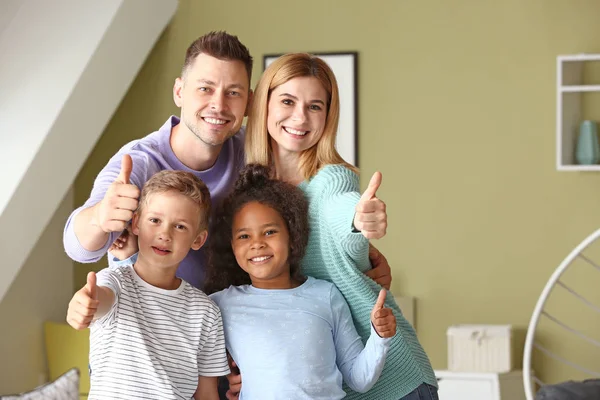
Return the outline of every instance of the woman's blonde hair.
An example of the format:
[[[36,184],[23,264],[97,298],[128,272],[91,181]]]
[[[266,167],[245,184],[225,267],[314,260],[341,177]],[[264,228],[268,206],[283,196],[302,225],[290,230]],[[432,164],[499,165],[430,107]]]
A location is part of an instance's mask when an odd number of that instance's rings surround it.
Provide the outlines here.
[[[339,95],[337,83],[335,76],[330,67],[321,59],[316,56],[305,53],[292,53],[281,56],[277,59],[265,70],[256,87],[248,119],[245,144],[246,164],[256,163],[270,167],[273,163],[270,141],[267,124],[268,103],[270,95],[275,88],[294,78],[311,76],[316,78],[328,94],[326,121],[324,131],[316,145],[306,150],[301,154],[299,167],[304,179],[311,179],[324,165],[335,164],[341,164],[356,172],[356,168],[344,161],[335,148],[335,143],[339,118]]]

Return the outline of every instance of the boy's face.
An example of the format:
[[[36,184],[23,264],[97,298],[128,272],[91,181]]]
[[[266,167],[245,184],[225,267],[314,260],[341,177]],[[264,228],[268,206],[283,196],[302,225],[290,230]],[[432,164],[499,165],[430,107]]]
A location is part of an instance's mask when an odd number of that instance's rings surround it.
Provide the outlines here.
[[[232,247],[237,262],[243,270],[249,274],[253,285],[260,288],[283,288],[289,285],[290,275],[290,270],[288,261],[290,244],[289,243],[289,234],[286,224],[280,214],[272,208],[257,202],[251,202],[242,207],[234,216],[232,227]]]
[[[207,235],[207,230],[199,232],[200,212],[198,205],[184,195],[173,191],[161,193],[154,193],[147,197],[140,213],[134,214],[132,228],[134,234],[138,235],[139,251],[146,264],[159,267],[177,267],[191,249],[198,250],[205,242]]]

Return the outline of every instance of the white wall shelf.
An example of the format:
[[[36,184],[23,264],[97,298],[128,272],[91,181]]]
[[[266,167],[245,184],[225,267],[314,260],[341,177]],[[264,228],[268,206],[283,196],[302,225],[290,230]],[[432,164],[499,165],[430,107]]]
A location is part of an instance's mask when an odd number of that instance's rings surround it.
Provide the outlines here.
[[[587,93],[600,92],[600,84],[584,84],[583,72],[585,63],[596,62],[600,63],[600,54],[578,54],[557,56],[557,80],[556,145],[557,153],[556,157],[557,171],[600,171],[600,165],[578,165],[575,156],[576,142],[580,123],[584,118],[583,113],[582,94]]]

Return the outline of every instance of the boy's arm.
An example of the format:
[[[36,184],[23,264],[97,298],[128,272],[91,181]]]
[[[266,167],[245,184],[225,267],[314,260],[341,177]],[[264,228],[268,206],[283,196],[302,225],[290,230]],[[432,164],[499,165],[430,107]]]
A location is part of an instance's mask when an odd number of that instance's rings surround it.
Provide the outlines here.
[[[86,285],[75,294],[69,304],[66,321],[74,328],[78,330],[88,328],[91,322],[101,318],[106,315],[113,305],[115,300],[115,296],[113,291],[107,287],[96,285],[96,274],[93,272],[88,272],[87,281]]]
[[[371,323],[371,334],[364,347],[353,323],[349,308],[338,289],[333,286],[331,300],[334,322],[334,341],[336,348],[337,364],[347,385],[357,392],[366,392],[375,384],[383,369],[390,344],[390,339],[381,337]],[[380,296],[373,311],[381,309],[385,298]],[[388,324],[381,330],[387,332],[386,336],[390,335],[390,329]],[[395,319],[394,321],[394,333],[395,331]]]
[[[219,400],[218,387],[217,383],[218,379],[217,377],[213,377],[199,376],[198,383],[198,387],[194,395],[194,400]]]
[[[215,377],[224,376],[230,373],[226,351],[225,339],[221,314],[220,310],[216,304],[211,300],[209,300],[212,306],[207,312],[201,334],[205,337],[198,350],[197,362],[198,368],[198,375],[205,377]]]

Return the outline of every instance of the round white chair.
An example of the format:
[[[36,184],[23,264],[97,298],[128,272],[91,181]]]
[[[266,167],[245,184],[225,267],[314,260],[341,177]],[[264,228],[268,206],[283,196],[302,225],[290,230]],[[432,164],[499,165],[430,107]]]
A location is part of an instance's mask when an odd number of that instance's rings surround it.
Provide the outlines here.
[[[600,241],[596,242],[600,236],[600,229],[590,235],[577,246],[571,252],[556,269],[544,287],[535,307],[528,328],[525,342],[523,360],[523,377],[525,392],[527,400],[535,400],[535,385],[553,384],[558,382],[543,382],[535,376],[532,366],[532,357],[535,348],[535,356],[544,357],[544,362],[560,364],[561,370],[569,370],[579,377],[600,378],[600,372],[595,371],[588,366],[578,362],[575,354],[566,355],[549,348],[536,339],[536,333],[542,323],[551,330],[555,330],[561,334],[560,343],[571,344],[563,340],[568,335],[568,341],[577,342],[577,345],[585,344],[590,346],[589,350],[590,354],[596,354],[600,360],[600,341],[592,337],[580,327],[563,320],[563,316],[568,319],[574,315],[580,315],[585,310],[594,314],[599,320],[600,306],[595,304],[598,300],[593,291],[587,290],[588,294],[583,294],[576,288],[587,282],[591,282],[592,274],[597,280],[597,290],[600,294],[600,275],[596,275],[600,270],[600,263],[595,263],[594,258],[600,260],[593,250],[600,248]],[[567,315],[557,315],[549,305],[553,296],[563,296],[560,301],[553,303],[562,305],[560,314],[565,314],[564,309],[568,309]],[[565,279],[568,269],[575,277],[574,281],[580,283],[574,284]],[[570,309],[565,305],[567,301],[574,305],[574,309]],[[548,339],[548,329],[544,333]],[[600,361],[596,365],[600,371]],[[593,300],[588,300],[590,293]],[[589,256],[583,253],[589,251]]]

